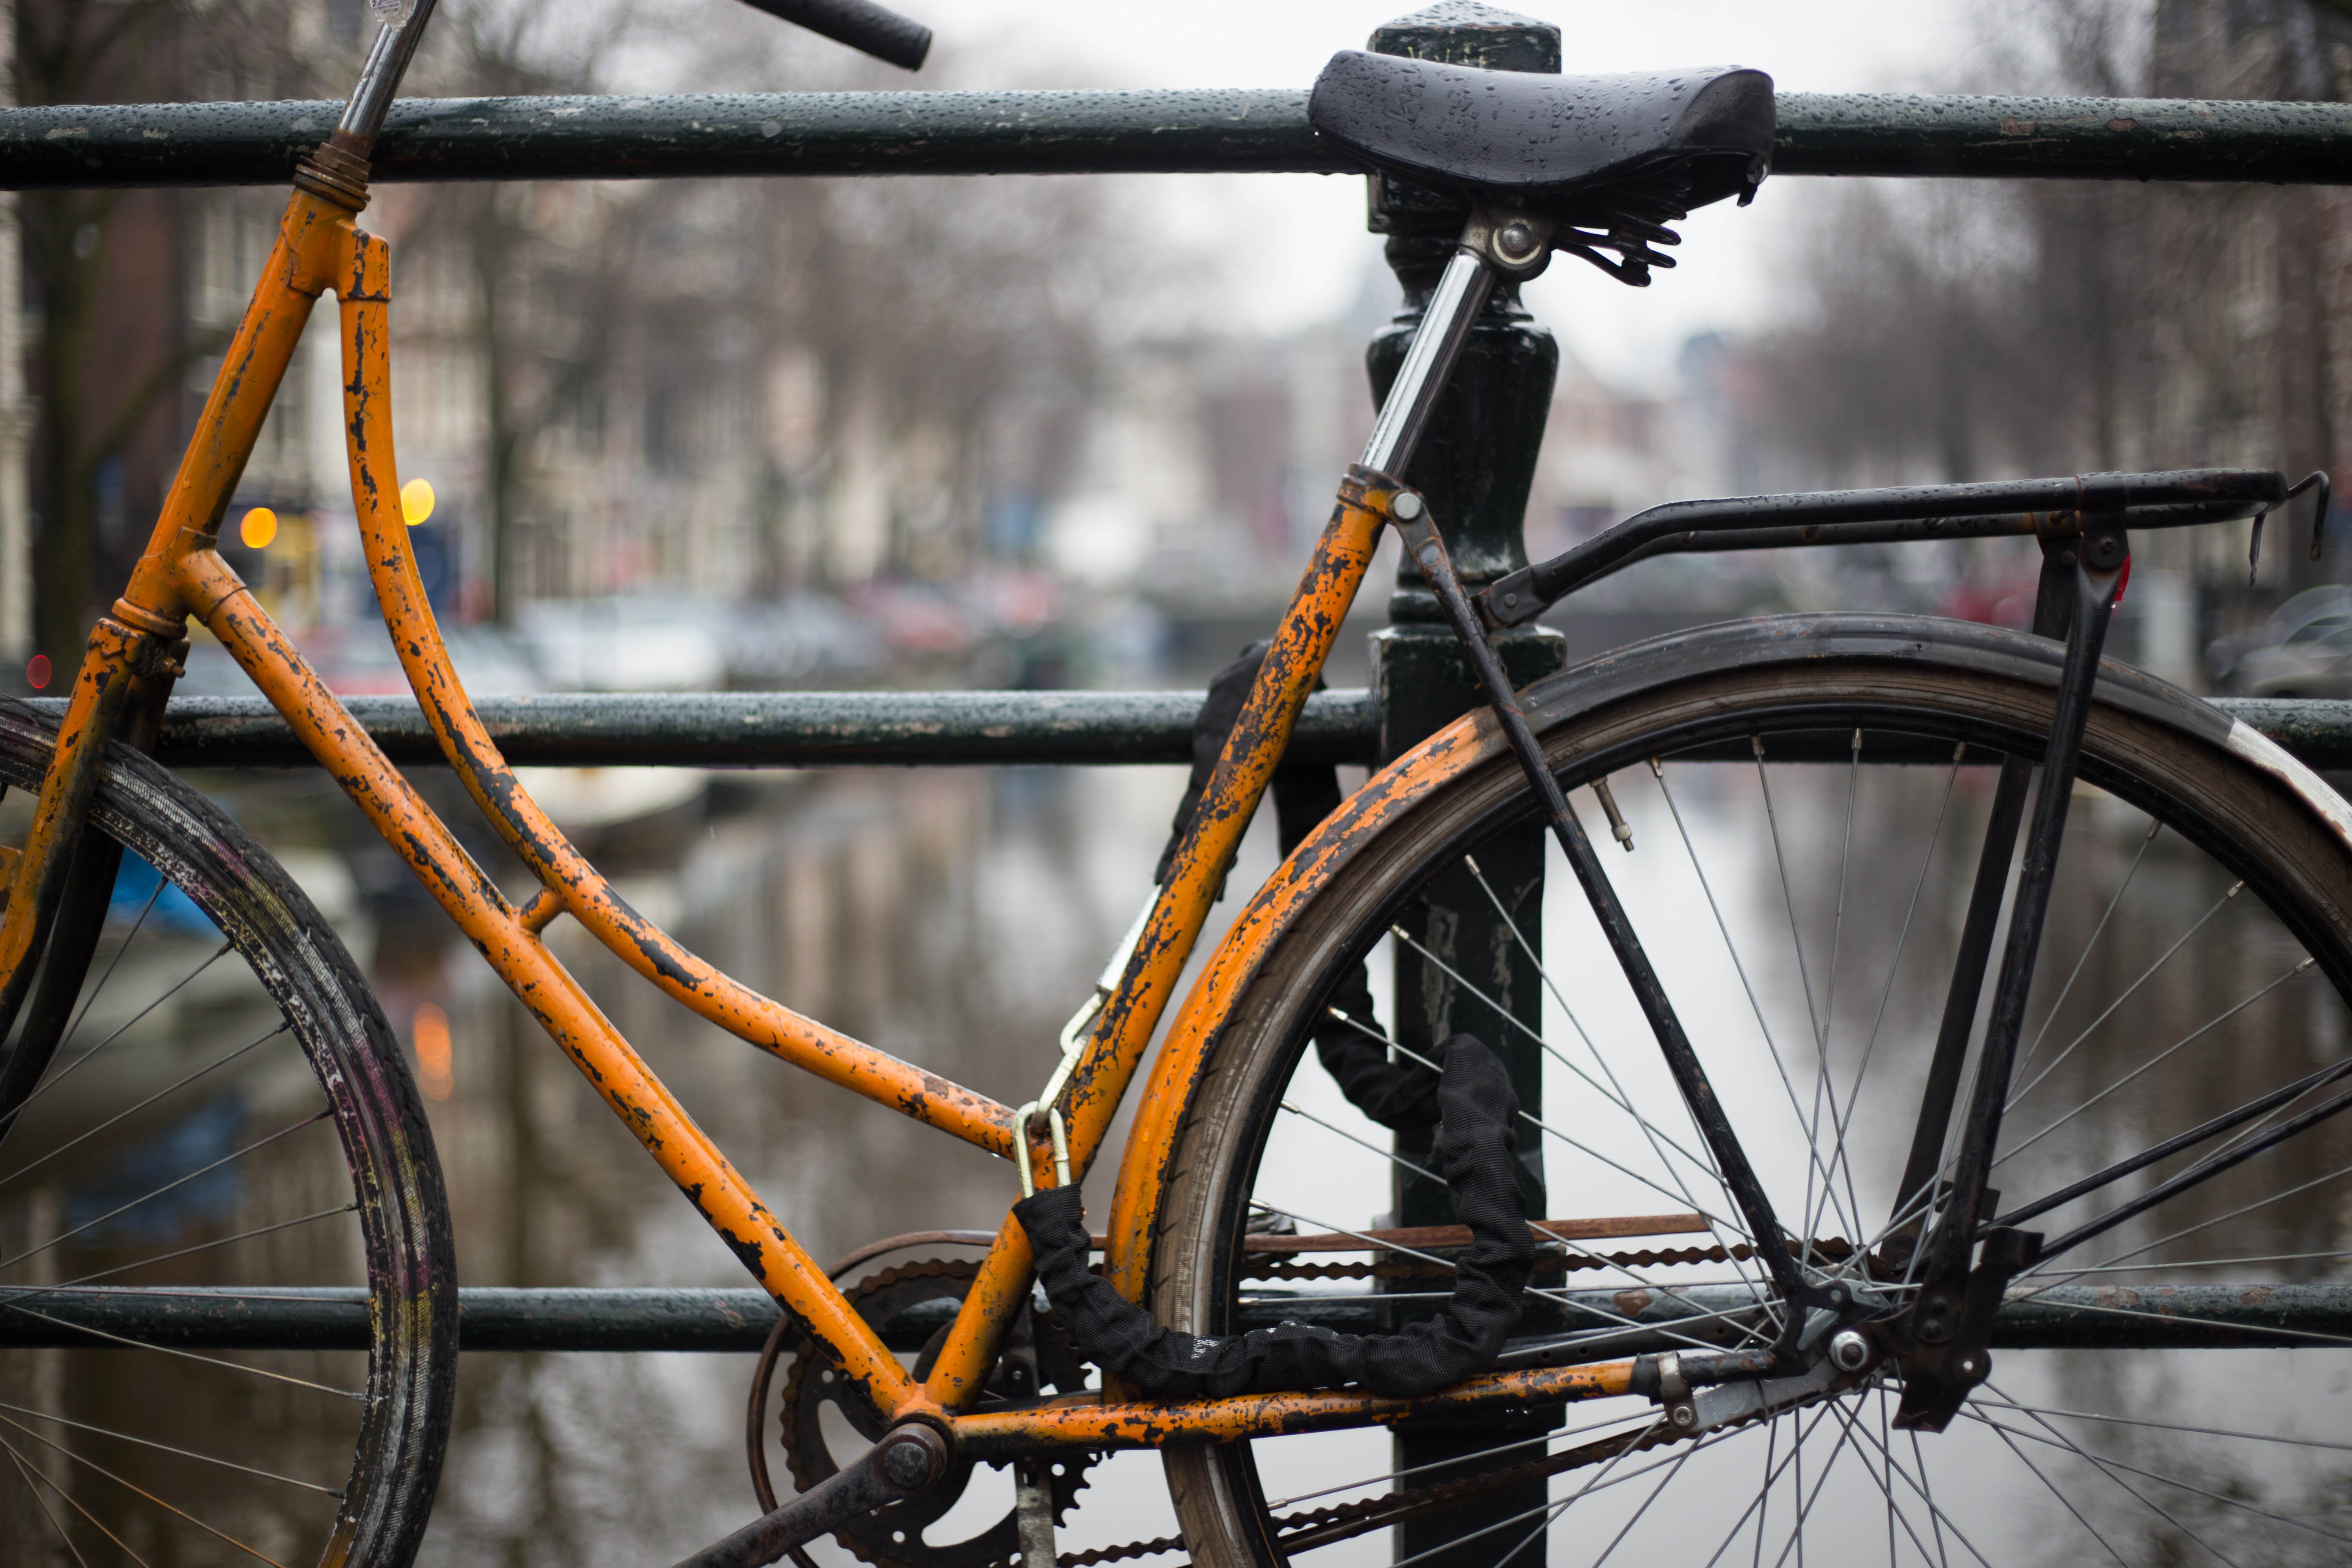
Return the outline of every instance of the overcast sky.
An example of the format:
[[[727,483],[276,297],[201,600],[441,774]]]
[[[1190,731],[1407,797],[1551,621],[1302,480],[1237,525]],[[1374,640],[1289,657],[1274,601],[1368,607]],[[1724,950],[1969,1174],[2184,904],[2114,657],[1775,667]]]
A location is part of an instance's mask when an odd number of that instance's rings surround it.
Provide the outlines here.
[[[1397,0],[1183,0],[1183,4],[1074,3],[1070,0],[900,0],[953,52],[957,86],[1307,87],[1334,49],[1362,46],[1375,26],[1412,7]],[[1975,75],[1982,7],[1969,0],[1648,0],[1634,5],[1539,1],[1517,7],[1562,27],[1566,69],[1604,71],[1738,63],[1768,70],[1781,89],[1822,91],[1922,90]],[[1360,288],[1380,245],[1364,232],[1360,179],[1320,176],[1159,176],[1142,184],[1151,219],[1188,244],[1243,246],[1265,260],[1232,269],[1178,301],[1178,308],[1273,332],[1341,310]],[[1773,259],[1789,251],[1794,219],[1806,210],[1793,180],[1769,185],[1751,209],[1710,208],[1687,223],[1681,267],[1643,292],[1628,289],[1574,260],[1560,261],[1529,290],[1529,304],[1588,363],[1612,378],[1654,384],[1669,372],[1675,345],[1698,327],[1753,325],[1772,311]]]

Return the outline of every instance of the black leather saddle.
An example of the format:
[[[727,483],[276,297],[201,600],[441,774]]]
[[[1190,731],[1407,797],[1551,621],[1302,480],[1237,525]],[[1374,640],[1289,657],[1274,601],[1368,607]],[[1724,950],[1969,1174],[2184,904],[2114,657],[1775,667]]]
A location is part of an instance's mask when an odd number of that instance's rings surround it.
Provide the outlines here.
[[[1309,119],[1318,132],[1385,174],[1472,198],[1498,199],[1576,226],[1610,228],[1624,220],[1658,224],[1727,196],[1750,197],[1768,170],[1776,117],[1771,79],[1761,71],[1733,67],[1648,74],[1572,76],[1487,70],[1358,51],[1342,51],[1325,67],[1310,96]]]

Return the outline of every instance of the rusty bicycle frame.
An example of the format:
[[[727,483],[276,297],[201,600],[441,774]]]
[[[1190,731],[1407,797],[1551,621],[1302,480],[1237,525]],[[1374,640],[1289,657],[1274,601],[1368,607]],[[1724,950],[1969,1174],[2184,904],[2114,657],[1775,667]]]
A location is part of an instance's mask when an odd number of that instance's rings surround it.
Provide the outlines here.
[[[482,955],[768,1293],[824,1344],[890,1422],[927,1421],[975,1457],[1201,1442],[1397,1421],[1408,1415],[1550,1404],[1626,1393],[1631,1361],[1489,1373],[1419,1402],[1331,1391],[1157,1403],[1122,1397],[1120,1389],[968,1415],[1031,1285],[1026,1236],[1008,1212],[929,1376],[916,1381],[545,944],[545,928],[567,914],[648,982],[699,1016],[785,1061],[1003,1158],[1049,1172],[1066,1123],[1067,1180],[1096,1160],[1366,569],[1397,487],[1366,468],[1351,471],[1197,812],[1118,974],[1049,1095],[1050,1142],[1034,1119],[808,1018],[724,975],[633,910],[552,824],[508,767],[457,680],[423,588],[401,510],[390,406],[390,246],[360,227],[373,136],[362,86],[336,134],[302,162],[275,242],[130,584],[91,634],[0,926],[0,1016],[13,1012],[27,990],[108,742],[152,733],[184,654],[190,616],[219,640]],[[327,688],[215,548],[226,510],[311,310],[329,293],[339,301],[350,479],[371,578],[399,658],[444,755],[481,812],[541,885],[526,904],[509,900]],[[1308,868],[1251,905],[1171,1029],[1120,1163],[1106,1261],[1110,1279],[1131,1299],[1141,1299],[1154,1212],[1188,1085],[1201,1069],[1235,974],[1318,880]],[[1391,772],[1352,805],[1342,839],[1376,831],[1384,809],[1412,798],[1467,759],[1468,721]],[[1434,344],[1424,373],[1441,382],[1452,348]]]

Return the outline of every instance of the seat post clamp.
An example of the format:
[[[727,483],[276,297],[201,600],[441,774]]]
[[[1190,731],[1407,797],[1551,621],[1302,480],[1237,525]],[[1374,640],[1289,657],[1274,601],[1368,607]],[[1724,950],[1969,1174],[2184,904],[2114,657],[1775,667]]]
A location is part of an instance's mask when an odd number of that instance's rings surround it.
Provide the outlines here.
[[[1458,240],[1458,247],[1491,265],[1500,276],[1520,282],[1542,273],[1551,255],[1550,239],[1557,226],[1555,220],[1523,212],[1498,208],[1482,203],[1474,209]]]

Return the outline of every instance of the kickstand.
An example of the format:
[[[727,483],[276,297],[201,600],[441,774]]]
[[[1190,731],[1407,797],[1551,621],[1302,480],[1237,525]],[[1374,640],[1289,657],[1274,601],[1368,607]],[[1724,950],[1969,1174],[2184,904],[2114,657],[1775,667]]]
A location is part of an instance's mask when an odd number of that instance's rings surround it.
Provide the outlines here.
[[[1021,1459],[1015,1466],[1016,1485],[1015,1512],[1022,1568],[1056,1568],[1056,1549],[1050,1477],[1051,1459],[1043,1456]]]

